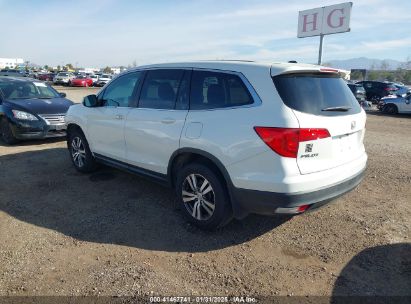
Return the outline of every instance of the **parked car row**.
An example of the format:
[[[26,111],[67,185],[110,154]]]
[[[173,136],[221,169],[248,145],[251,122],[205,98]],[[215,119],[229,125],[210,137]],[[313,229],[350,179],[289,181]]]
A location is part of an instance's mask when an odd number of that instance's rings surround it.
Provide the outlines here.
[[[90,87],[92,86],[101,87],[103,86],[112,79],[112,75],[108,74],[82,74],[78,73],[76,74],[68,72],[59,72],[54,76],[53,80],[53,84],[60,85],[72,86],[83,87]]]
[[[1,70],[0,71],[0,76],[8,76],[23,77],[27,77],[32,75],[33,74],[29,71],[25,71],[14,69],[3,69]]]

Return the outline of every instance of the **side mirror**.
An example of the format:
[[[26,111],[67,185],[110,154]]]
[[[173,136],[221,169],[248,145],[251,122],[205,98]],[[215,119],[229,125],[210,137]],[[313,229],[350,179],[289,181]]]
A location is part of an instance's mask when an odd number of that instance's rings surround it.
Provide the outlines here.
[[[67,96],[66,93],[59,92],[59,96],[63,98]]]
[[[99,104],[97,97],[97,96],[93,94],[94,95],[89,95],[85,97],[84,97],[83,101],[83,105],[87,107],[97,107]]]

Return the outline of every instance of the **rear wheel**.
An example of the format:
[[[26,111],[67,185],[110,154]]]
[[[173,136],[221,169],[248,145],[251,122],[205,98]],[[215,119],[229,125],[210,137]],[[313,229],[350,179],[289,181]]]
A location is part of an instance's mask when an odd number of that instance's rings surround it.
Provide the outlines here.
[[[76,169],[81,172],[86,173],[93,172],[97,168],[97,164],[91,152],[87,141],[83,133],[79,129],[74,129],[69,132],[68,137],[68,146],[70,154],[71,159]]]
[[[178,198],[183,214],[188,221],[201,228],[211,230],[225,225],[232,219],[232,210],[224,183],[216,173],[203,165],[196,163],[191,163],[182,168],[178,175],[176,183],[176,189]]]
[[[389,104],[384,107],[383,111],[389,114],[396,114],[398,113],[398,109],[396,105],[392,104]]]
[[[3,142],[9,145],[10,145],[14,144],[18,142],[18,140],[13,134],[9,123],[6,118],[2,118],[0,122],[0,136]]]

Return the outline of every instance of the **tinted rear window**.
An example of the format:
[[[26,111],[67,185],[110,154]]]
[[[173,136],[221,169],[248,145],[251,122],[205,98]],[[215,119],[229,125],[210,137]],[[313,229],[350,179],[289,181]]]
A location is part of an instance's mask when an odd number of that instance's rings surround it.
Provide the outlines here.
[[[332,116],[349,115],[359,113],[361,109],[358,102],[345,82],[338,75],[321,73],[303,73],[299,74],[286,74],[273,77],[273,80],[279,94],[285,104],[292,109],[302,112],[310,114],[326,116]],[[324,109],[337,107],[349,108],[349,111],[324,111]]]
[[[239,76],[234,74],[229,73],[206,71],[193,71],[193,74],[191,84],[191,88],[190,109],[195,110],[210,109],[241,106],[253,103],[253,100],[247,88]]]

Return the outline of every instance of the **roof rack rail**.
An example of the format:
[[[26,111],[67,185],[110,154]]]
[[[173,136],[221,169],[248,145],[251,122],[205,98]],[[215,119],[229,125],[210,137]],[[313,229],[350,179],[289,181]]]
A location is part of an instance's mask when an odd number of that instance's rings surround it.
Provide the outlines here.
[[[204,61],[222,61],[237,62],[256,62],[252,60],[248,60],[232,59],[215,59],[213,60],[201,60]]]

